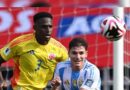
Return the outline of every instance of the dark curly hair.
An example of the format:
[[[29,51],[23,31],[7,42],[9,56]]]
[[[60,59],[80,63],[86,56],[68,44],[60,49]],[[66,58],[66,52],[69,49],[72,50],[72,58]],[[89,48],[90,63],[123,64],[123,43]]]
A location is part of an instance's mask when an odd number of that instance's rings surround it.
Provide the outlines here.
[[[83,38],[77,37],[75,38],[74,38],[70,41],[69,46],[69,50],[74,47],[77,46],[84,46],[87,51],[88,45],[87,40],[86,42]]]
[[[52,19],[53,19],[53,17],[50,13],[46,12],[40,12],[36,14],[35,14],[33,18],[34,23],[35,22],[41,18],[48,17]]]

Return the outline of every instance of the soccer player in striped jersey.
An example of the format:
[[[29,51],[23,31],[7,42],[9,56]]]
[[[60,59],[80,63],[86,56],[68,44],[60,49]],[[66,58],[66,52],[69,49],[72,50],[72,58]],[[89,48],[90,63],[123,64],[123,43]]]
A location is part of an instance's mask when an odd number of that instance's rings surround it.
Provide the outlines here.
[[[100,74],[99,70],[95,65],[91,63],[85,58],[87,58],[88,50],[87,52],[88,44],[84,39],[80,38],[76,37],[78,38],[75,38],[70,42],[69,47],[69,55],[70,59],[64,62],[58,63],[55,71],[54,78],[51,82],[52,88],[54,90],[100,90],[101,82],[100,78]]]
[[[65,61],[68,57],[68,53],[66,48],[59,42],[53,38],[51,37],[52,29],[53,29],[52,20],[53,18],[51,14],[46,12],[38,12],[40,13],[36,13],[33,18],[34,22],[34,27],[33,25],[35,32],[31,34],[29,34],[23,35],[16,38],[7,44],[5,47],[1,48],[0,53],[0,64],[12,58],[14,59],[15,66],[14,69],[14,73],[12,78],[11,81],[13,89],[14,90],[43,90],[47,85],[48,81],[52,79],[55,67],[58,62]]]

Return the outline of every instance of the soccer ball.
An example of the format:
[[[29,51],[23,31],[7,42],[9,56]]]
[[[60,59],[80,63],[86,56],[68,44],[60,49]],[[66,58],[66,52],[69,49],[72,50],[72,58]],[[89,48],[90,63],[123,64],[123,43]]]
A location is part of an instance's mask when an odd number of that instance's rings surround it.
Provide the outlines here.
[[[120,18],[116,16],[110,16],[106,18],[101,22],[101,34],[107,39],[111,41],[117,41],[118,40],[125,35],[126,31],[126,29],[125,22]]]

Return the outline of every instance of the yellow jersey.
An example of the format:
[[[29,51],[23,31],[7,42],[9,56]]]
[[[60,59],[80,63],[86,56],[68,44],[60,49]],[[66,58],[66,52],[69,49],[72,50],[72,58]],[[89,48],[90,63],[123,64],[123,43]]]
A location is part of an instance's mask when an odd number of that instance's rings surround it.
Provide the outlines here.
[[[13,76],[11,80],[12,84],[13,87],[17,86],[21,86],[39,88],[45,88],[48,82],[48,81],[52,79],[55,67],[58,62],[65,61],[68,57],[68,53],[66,48],[59,42],[53,38],[51,38],[47,45],[42,45],[37,42],[34,34],[26,34],[28,35],[23,35],[18,37],[13,40],[0,50],[0,53],[4,60],[6,60],[6,61],[12,58],[13,58],[15,63],[14,72]]]

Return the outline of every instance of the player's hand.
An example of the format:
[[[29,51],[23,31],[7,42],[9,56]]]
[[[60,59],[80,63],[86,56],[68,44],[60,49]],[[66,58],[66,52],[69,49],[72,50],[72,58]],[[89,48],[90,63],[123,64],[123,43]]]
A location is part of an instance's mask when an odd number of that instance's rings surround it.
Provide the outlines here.
[[[58,77],[54,78],[51,82],[51,84],[53,87],[57,87],[60,86],[61,82],[60,77],[56,76]]]
[[[7,87],[11,84],[9,82],[4,80],[3,82],[2,80],[2,84],[1,82],[0,87]]]

